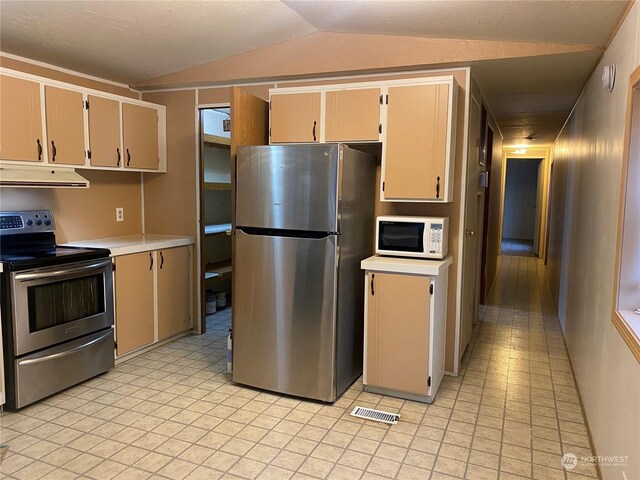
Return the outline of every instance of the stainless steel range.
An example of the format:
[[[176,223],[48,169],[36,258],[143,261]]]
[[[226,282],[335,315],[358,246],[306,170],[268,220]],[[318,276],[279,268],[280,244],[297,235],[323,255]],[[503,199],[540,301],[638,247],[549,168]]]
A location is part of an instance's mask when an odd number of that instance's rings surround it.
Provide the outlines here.
[[[7,408],[18,409],[106,371],[114,366],[114,337],[112,328],[114,316],[112,265],[108,250],[57,246],[55,242],[55,221],[50,211],[0,212],[0,281],[2,330]]]

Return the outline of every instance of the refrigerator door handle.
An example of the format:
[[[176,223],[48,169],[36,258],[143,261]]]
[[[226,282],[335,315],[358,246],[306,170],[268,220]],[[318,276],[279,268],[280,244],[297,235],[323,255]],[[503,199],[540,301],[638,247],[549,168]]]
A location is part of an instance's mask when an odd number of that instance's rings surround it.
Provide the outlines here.
[[[332,236],[340,235],[335,232],[325,232],[301,230],[278,229],[238,226],[235,229],[240,230],[246,234],[251,235],[283,237],[298,238],[323,239]]]

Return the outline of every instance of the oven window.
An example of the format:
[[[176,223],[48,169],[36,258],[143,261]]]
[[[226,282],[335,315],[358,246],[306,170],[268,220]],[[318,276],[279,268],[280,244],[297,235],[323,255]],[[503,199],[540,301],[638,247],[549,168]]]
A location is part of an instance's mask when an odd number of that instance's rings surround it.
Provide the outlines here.
[[[29,321],[31,333],[105,312],[104,286],[103,273],[89,276],[28,287]]]
[[[385,250],[405,252],[416,252],[420,253],[424,252],[423,239],[425,223],[392,222],[380,222],[379,228],[378,249]]]

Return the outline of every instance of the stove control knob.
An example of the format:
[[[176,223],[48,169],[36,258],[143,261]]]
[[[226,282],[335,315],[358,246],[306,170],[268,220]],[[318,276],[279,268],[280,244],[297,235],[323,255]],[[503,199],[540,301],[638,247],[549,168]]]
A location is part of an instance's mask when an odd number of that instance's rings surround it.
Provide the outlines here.
[[[44,224],[48,226],[49,224],[50,226],[51,222],[49,219],[45,219],[44,222]]]
[[[42,224],[42,220],[38,218],[35,221],[36,225],[40,225]]]
[[[31,226],[33,222],[31,219],[27,219],[26,221],[26,225],[29,226]]]

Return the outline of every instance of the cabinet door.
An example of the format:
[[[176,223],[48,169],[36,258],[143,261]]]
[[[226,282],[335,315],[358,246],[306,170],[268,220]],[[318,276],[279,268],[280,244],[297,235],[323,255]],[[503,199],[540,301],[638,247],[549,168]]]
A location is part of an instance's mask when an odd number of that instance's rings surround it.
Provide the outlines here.
[[[271,112],[270,139],[271,143],[299,143],[320,142],[320,123],[321,95],[318,91],[309,93],[277,94],[271,96]]]
[[[429,200],[443,199],[445,181],[445,168],[447,152],[447,136],[449,121],[449,85],[445,84],[391,87],[388,92],[389,100],[387,117],[384,164],[384,199]]]
[[[117,355],[120,356],[145,345],[153,343],[154,339],[154,303],[153,280],[153,255],[149,252],[133,254],[115,257],[115,294],[116,318],[115,322],[116,330]]]
[[[190,247],[180,247],[160,250],[157,257],[158,263],[157,290],[158,312],[158,339],[162,340],[182,332],[191,328],[190,314],[191,292],[190,286],[191,282],[190,271]]]
[[[84,120],[84,103],[82,93],[50,86],[45,86],[45,93],[46,119],[49,162],[58,164],[79,165],[85,165]]]
[[[158,169],[159,165],[158,146],[158,114],[156,109],[127,103],[122,103],[123,119],[124,143],[124,157],[125,167],[140,169]]]
[[[90,164],[94,166],[119,167],[122,159],[121,150],[121,139],[120,102],[114,100],[96,96],[88,95],[89,108],[88,112],[89,122],[89,149],[91,153]]]
[[[375,88],[352,90],[332,91],[326,92],[325,129],[325,138],[326,142],[350,141],[375,141],[379,140],[380,116],[380,88]]]
[[[33,162],[42,161],[42,145],[43,141],[42,130],[42,121],[40,87],[38,83],[22,79],[1,75],[0,80],[0,160],[17,160]]]
[[[429,369],[429,347],[430,277],[372,272],[367,272],[367,311],[366,352],[367,384],[383,388],[425,395],[428,391],[427,381]]]

